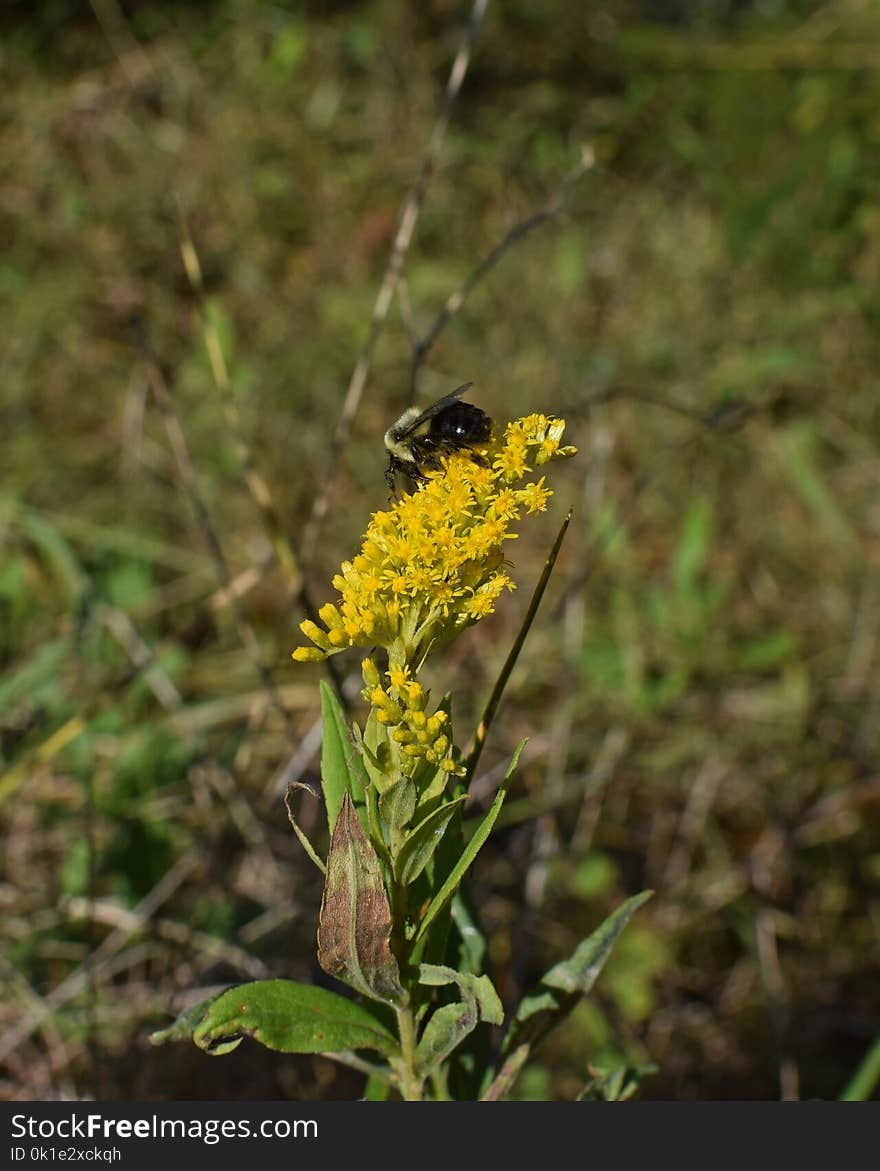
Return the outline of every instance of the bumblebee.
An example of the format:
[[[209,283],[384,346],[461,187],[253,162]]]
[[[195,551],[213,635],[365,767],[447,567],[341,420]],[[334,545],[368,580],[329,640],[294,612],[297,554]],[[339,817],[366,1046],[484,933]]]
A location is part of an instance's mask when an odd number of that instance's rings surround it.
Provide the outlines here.
[[[425,409],[410,406],[385,433],[384,442],[388,455],[386,479],[393,495],[395,488],[395,475],[399,472],[404,474],[417,485],[427,480],[426,472],[440,467],[440,457],[488,443],[492,433],[492,419],[479,408],[460,399],[473,383],[468,382],[447,394]]]

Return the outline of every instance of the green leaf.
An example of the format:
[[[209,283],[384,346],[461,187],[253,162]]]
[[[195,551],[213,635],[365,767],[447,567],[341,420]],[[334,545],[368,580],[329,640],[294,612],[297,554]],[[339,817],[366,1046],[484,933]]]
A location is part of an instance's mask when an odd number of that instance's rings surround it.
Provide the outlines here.
[[[784,659],[796,652],[797,644],[795,636],[787,630],[780,630],[748,642],[736,655],[735,666],[746,672],[760,672],[776,666]]]
[[[428,1077],[476,1027],[479,1017],[476,1001],[472,995],[467,995],[465,1001],[442,1006],[436,1010],[428,1022],[416,1049],[416,1060],[418,1072],[421,1077]]]
[[[510,782],[514,774],[521,753],[526,741],[522,740],[516,750],[510,765],[490,808],[464,849],[458,861],[430,903],[418,926],[414,939],[415,944],[423,937],[433,921],[454,895],[463,877],[488,837],[501,809]]]
[[[54,524],[36,512],[28,509],[22,509],[18,519],[23,533],[42,554],[55,577],[67,594],[71,609],[75,606],[76,601],[85,591],[88,585],[88,577],[76,555],[66,539]]]
[[[389,1098],[391,1088],[387,1079],[380,1078],[375,1076],[370,1076],[367,1080],[363,1094],[363,1100],[368,1101],[385,1101]]]
[[[106,570],[105,587],[110,604],[128,612],[132,612],[145,603],[152,593],[155,583],[151,564],[148,562],[126,559]]]
[[[590,1067],[591,1077],[577,1097],[576,1101],[627,1101],[636,1095],[642,1081],[647,1077],[657,1073],[657,1066],[652,1064],[645,1064],[637,1066],[618,1066],[611,1070]]]
[[[395,870],[399,882],[406,886],[410,885],[421,873],[431,858],[456,811],[466,799],[465,795],[447,802],[436,809],[419,823],[406,838],[401,847],[395,862]]]
[[[360,822],[350,795],[346,792],[336,821],[327,862],[327,870],[318,929],[318,960],[324,970],[367,996],[391,1004],[399,1003],[406,997],[400,984],[397,963],[390,949],[391,914],[378,857]]]
[[[268,58],[269,67],[286,83],[293,77],[306,57],[308,46],[308,28],[307,23],[284,15],[289,22],[276,33]]]
[[[376,709],[371,707],[360,743],[363,751],[363,762],[366,772],[378,791],[382,793],[393,784],[396,776],[391,760],[391,753],[389,745],[389,727],[378,722]]]
[[[476,1001],[481,1019],[491,1024],[498,1025],[503,1024],[504,1012],[501,1001],[489,977],[485,975],[478,976],[468,973],[462,973],[443,965],[424,964],[419,965],[419,983],[428,986],[442,986],[456,984],[463,993],[473,995]]]
[[[63,677],[62,667],[65,657],[69,653],[71,646],[69,639],[64,638],[53,641],[47,641],[36,647],[32,655],[20,667],[6,669],[0,683],[0,710],[10,710],[12,705],[26,698],[34,702],[45,702],[44,695],[57,687],[59,678]]]
[[[460,970],[476,974],[481,973],[487,948],[486,940],[471,914],[460,892],[452,899],[451,914],[459,939],[457,964]]]
[[[191,1040],[195,1029],[205,1016],[207,1011],[217,998],[212,996],[193,1005],[182,1012],[172,1024],[164,1029],[153,1032],[149,1038],[150,1043],[155,1046],[175,1041]]]
[[[428,1076],[461,1044],[481,1020],[499,1026],[503,1021],[503,1007],[496,991],[488,977],[457,972],[453,969],[442,965],[420,964],[419,969],[419,981],[422,986],[435,987],[457,985],[462,997],[461,1001],[440,1006],[430,1018],[417,1047],[417,1066],[421,1076]]]
[[[362,759],[352,742],[347,721],[338,699],[329,685],[323,680],[321,686],[322,714],[322,726],[323,730],[321,772],[329,829],[332,835],[345,792],[350,793],[355,804],[361,807],[364,803],[364,792],[367,782]]]
[[[410,905],[419,908],[426,907],[431,899],[440,889],[458,863],[467,838],[463,831],[462,805],[458,805],[427,867],[412,889],[415,896]],[[414,945],[410,955],[411,962],[416,965],[423,960],[436,963],[449,963],[459,970],[480,971],[454,959],[448,952],[449,936],[452,924],[452,910],[457,895],[453,895],[436,917],[428,932]],[[466,790],[460,785],[456,785],[455,797],[464,795]],[[479,819],[474,819],[470,832],[477,823]]]
[[[214,343],[218,347],[226,368],[232,370],[234,363],[235,333],[234,319],[218,299],[210,299],[205,302],[204,335],[211,372],[216,378],[216,369],[214,365],[211,340],[212,334]]]
[[[810,523],[823,530],[840,552],[852,555],[858,553],[859,541],[850,518],[841,506],[838,498],[828,484],[821,470],[817,456],[820,441],[814,421],[808,420],[792,424],[778,442],[779,455],[805,507],[811,515]]]
[[[524,1043],[532,1046],[540,1040],[574,1008],[578,1001],[590,991],[609,957],[617,939],[635,911],[651,897],[653,892],[647,890],[629,899],[602,923],[588,938],[581,942],[569,958],[552,967],[540,981],[537,991],[522,1000],[501,1051],[506,1054]]]
[[[191,547],[178,546],[147,536],[140,530],[96,524],[80,514],[41,513],[49,523],[74,542],[86,545],[90,553],[110,551],[125,556],[145,559],[181,573],[206,574],[203,555],[199,550]],[[22,506],[18,501],[0,493],[0,524],[4,513],[9,508],[13,509],[13,520]],[[75,589],[77,582],[71,578],[71,584]]]
[[[706,565],[711,543],[713,518],[710,503],[704,496],[690,502],[684,521],[683,529],[673,561],[673,577],[678,592],[689,597]]]
[[[352,1049],[371,1049],[387,1056],[396,1050],[396,1041],[384,1025],[365,1008],[328,990],[284,980],[270,980],[250,983],[227,990],[208,1004],[199,1023],[193,1029],[192,1038],[199,1047],[212,1054],[229,1052],[239,1044],[243,1036],[249,1036],[268,1048],[282,1052],[311,1053],[329,1053]]]
[[[415,812],[417,796],[416,786],[410,777],[403,777],[380,795],[378,801],[380,814],[390,829],[392,843],[401,839]]]

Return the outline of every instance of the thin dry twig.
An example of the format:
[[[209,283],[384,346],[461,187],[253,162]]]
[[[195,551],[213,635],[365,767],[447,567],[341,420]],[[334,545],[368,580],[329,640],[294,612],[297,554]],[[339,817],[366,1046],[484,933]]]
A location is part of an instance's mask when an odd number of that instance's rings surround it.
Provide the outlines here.
[[[184,922],[168,918],[153,918],[150,923],[152,935],[185,946],[204,963],[224,962],[250,979],[265,978],[269,973],[267,966],[258,958],[210,933],[196,929]],[[143,917],[111,900],[92,900],[81,898],[70,898],[65,905],[71,919],[89,919],[98,924],[109,926],[130,936],[139,933],[144,927]]]
[[[755,923],[756,948],[759,968],[777,1044],[780,1098],[784,1101],[798,1101],[800,1096],[798,1066],[791,1052],[789,1035],[791,1012],[788,993],[778,952],[775,920],[773,911],[766,908],[758,912]]]
[[[4,1059],[21,1045],[30,1034],[61,1006],[68,1003],[88,988],[90,983],[110,960],[123,948],[134,933],[142,929],[159,908],[200,864],[200,855],[194,850],[190,850],[173,865],[131,912],[126,926],[117,928],[87,957],[87,961],[76,969],[38,1004],[33,1006],[16,1025],[6,1031],[0,1039],[0,1060]]]
[[[556,217],[561,210],[571,190],[581,177],[595,165],[595,156],[591,147],[585,144],[582,148],[579,161],[564,178],[543,208],[511,227],[502,240],[497,244],[478,262],[459,287],[450,296],[428,330],[419,338],[412,342],[413,350],[410,380],[410,400],[415,401],[419,371],[428,353],[441,333],[463,306],[473,290],[498,264],[512,247],[536,229]],[[404,317],[411,319],[411,311]]]
[[[290,715],[280,697],[269,667],[264,660],[254,628],[246,616],[232,587],[232,576],[219,538],[198,483],[198,477],[174,403],[162,369],[141,321],[134,324],[140,345],[147,360],[151,387],[156,402],[162,415],[182,485],[192,507],[196,522],[205,542],[218,582],[228,593],[230,608],[239,638],[256,671],[273,707],[280,714],[291,742],[295,743],[295,729]]]
[[[223,412],[234,443],[246,485],[257,507],[276,559],[284,572],[288,586],[284,602],[298,601],[308,619],[316,618],[300,568],[297,553],[286,532],[268,484],[259,471],[252,450],[245,441],[238,406],[232,394],[228,369],[218,334],[207,312],[201,266],[187,223],[178,204],[181,239],[181,254],[187,276],[198,300],[202,329],[214,382],[220,392]],[[130,85],[134,84],[141,75],[154,73],[150,57],[133,35],[117,0],[91,0],[94,14]],[[246,588],[241,588],[242,574],[231,583],[226,569],[226,578],[221,577],[221,596],[223,603],[232,607],[237,627],[268,691],[276,699],[266,665],[261,662],[255,638],[249,636],[236,600],[261,580],[255,573],[246,577]],[[344,706],[336,664],[328,660],[326,668],[331,682]],[[208,539],[216,569],[224,563],[218,540]],[[171,439],[177,456],[186,449],[178,422],[179,437]],[[203,530],[207,520],[206,511],[201,503],[195,511]],[[133,57],[138,67],[136,77],[128,65],[128,56]],[[156,396],[155,371],[151,370],[150,379]],[[286,714],[280,707],[289,733],[291,728]],[[159,367],[155,357],[151,355],[151,366]],[[192,496],[194,476],[188,486]]]
[[[677,828],[676,840],[668,855],[662,882],[663,889],[670,890],[685,881],[691,866],[695,846],[702,836],[706,821],[720,786],[728,771],[728,765],[714,753],[706,759],[688,793],[688,797]]]
[[[149,56],[131,32],[125,15],[117,0],[91,0],[91,6],[97,22],[115,55],[129,85],[134,86],[144,78],[154,75],[153,66]]]
[[[220,396],[221,407],[248,490],[258,510],[278,562],[284,572],[293,592],[302,593],[304,589],[297,553],[287,535],[268,483],[259,471],[252,449],[245,439],[240,412],[232,390],[228,367],[218,332],[208,313],[200,260],[182,209],[178,208],[181,239],[180,249],[187,277],[198,302],[201,326],[214,382]]]
[[[183,702],[180,693],[169,676],[158,663],[152,650],[140,635],[130,617],[125,611],[111,605],[102,605],[97,608],[96,618],[113,636],[123,649],[134,667],[143,674],[144,680],[161,706],[170,712],[180,711]]]
[[[307,559],[315,548],[318,534],[329,509],[330,496],[340,455],[348,440],[353,422],[361,401],[378,339],[384,327],[429,183],[435,171],[454,103],[460,91],[469,66],[475,40],[487,7],[488,0],[475,0],[470,17],[451,68],[442,106],[434,125],[418,174],[403,203],[385,274],[375,302],[368,334],[353,371],[332,439],[327,473],[322,480],[322,487],[314,499],[311,514],[306,525],[301,550],[303,558]]]
[[[321,748],[322,736],[322,722],[319,716],[301,738],[296,750],[288,759],[282,767],[270,780],[265,790],[264,797],[274,799],[287,793],[291,784],[302,779]],[[358,694],[362,686],[362,677],[359,669],[349,672],[342,683],[342,691],[345,698],[346,710],[349,710],[351,702]]]
[[[570,853],[584,856],[590,848],[601,813],[605,791],[630,743],[630,734],[622,725],[615,725],[607,731],[596,755],[594,763],[582,785],[582,801],[569,846]]]
[[[57,1027],[53,1015],[47,1012],[42,1019],[41,1029],[46,1045],[48,1061],[45,1076],[46,1084],[50,1085],[60,1077],[59,1096],[70,1099],[75,1097],[74,1084],[69,1080],[73,1062],[68,1042]],[[3,975],[3,982],[13,986],[15,995],[31,1007],[32,1011],[42,1011],[43,1003],[41,996],[5,956],[0,956],[0,969]],[[33,1062],[24,1062],[30,1080],[34,1075]],[[22,1054],[17,1055],[20,1064]]]

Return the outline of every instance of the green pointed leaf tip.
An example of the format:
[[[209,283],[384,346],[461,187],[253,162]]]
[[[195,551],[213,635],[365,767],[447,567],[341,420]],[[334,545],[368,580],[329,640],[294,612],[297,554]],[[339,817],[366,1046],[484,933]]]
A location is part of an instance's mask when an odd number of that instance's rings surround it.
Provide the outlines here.
[[[542,979],[542,985],[568,993],[584,995],[589,992],[607,960],[618,937],[635,911],[651,897],[652,892],[644,892],[628,900],[614,912],[585,940],[575,950],[570,957],[551,968]]]
[[[396,1043],[392,1035],[367,1009],[328,990],[284,980],[254,982],[230,989],[209,1003],[200,1022],[193,1031],[193,1039],[199,1047],[212,1054],[228,1052],[239,1044],[242,1036],[249,1036],[271,1050],[293,1053],[314,1053],[337,1052],[350,1049],[371,1049],[387,1056],[395,1051]]]
[[[321,767],[322,785],[327,809],[328,827],[332,835],[345,792],[349,792],[356,805],[363,805],[366,779],[362,758],[352,743],[345,715],[335,694],[328,684],[322,681],[321,686],[322,718],[322,752]]]
[[[581,942],[569,958],[552,967],[541,980],[535,992],[522,1000],[517,1010],[513,1024],[504,1040],[503,1053],[509,1053],[522,1043],[534,1044],[543,1037],[570,1012],[576,1003],[590,991],[610,955],[618,937],[636,910],[652,897],[653,891],[645,891],[629,899],[607,918],[588,938]]]
[[[400,882],[408,886],[419,876],[433,855],[443,836],[451,819],[466,799],[466,795],[447,802],[436,809],[419,823],[407,837],[400,848],[395,867]]]

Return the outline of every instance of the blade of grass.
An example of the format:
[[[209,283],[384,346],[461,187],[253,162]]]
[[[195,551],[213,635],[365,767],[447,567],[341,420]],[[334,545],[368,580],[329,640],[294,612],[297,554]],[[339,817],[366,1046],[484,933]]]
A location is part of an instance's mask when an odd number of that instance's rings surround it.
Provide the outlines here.
[[[880,1082],[880,1036],[878,1036],[862,1060],[857,1070],[840,1095],[839,1101],[868,1101]]]
[[[466,770],[465,787],[470,785],[479,760],[492,722],[499,706],[503,693],[536,615],[571,519],[572,513],[570,509],[561,526],[531,598],[524,620],[500,673],[485,708],[465,764]]]

